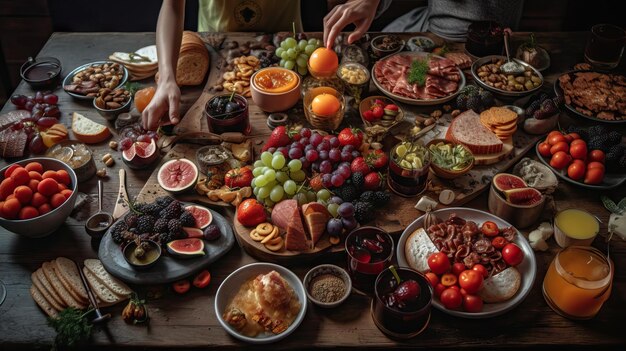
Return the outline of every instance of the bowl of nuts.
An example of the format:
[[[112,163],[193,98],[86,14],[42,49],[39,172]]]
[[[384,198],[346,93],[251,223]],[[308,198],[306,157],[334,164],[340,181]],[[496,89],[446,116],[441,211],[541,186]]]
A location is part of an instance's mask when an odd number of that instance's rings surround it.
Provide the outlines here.
[[[86,64],[76,68],[67,75],[63,81],[63,87],[64,91],[73,97],[86,100],[97,98],[99,91],[103,88],[114,89],[124,84],[128,78],[128,71],[124,66],[118,63],[110,61],[98,61]]]
[[[536,69],[530,65],[520,60],[512,59],[524,67],[524,72],[517,75],[503,73],[500,68],[507,60],[505,56],[495,55],[480,58],[474,62],[471,68],[472,75],[477,84],[487,90],[488,90],[501,97],[513,97],[518,98],[530,95],[540,89],[544,81],[542,74]]]
[[[119,114],[130,111],[130,108],[132,99],[129,91],[123,88],[112,89],[108,88],[101,88],[98,93],[97,97],[93,101],[94,108],[96,109],[101,116],[110,121],[115,120]]]

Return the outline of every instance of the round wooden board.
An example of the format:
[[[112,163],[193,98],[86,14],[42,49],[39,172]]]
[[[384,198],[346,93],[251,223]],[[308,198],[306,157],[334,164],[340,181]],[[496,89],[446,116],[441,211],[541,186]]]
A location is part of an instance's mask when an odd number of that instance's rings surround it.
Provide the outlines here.
[[[344,251],[344,240],[336,245],[332,245],[329,241],[329,234],[324,234],[311,251],[300,252],[282,249],[281,251],[274,252],[269,250],[262,244],[251,239],[249,234],[255,228],[249,228],[242,225],[237,219],[235,214],[233,221],[233,226],[235,235],[240,245],[252,256],[261,261],[274,262],[282,264],[299,264],[312,261],[328,254],[338,253]]]
[[[489,165],[497,163],[503,160],[507,157],[514,151],[514,147],[512,138],[509,138],[503,141],[503,147],[502,151],[496,154],[482,155],[474,155],[475,159],[475,165]]]

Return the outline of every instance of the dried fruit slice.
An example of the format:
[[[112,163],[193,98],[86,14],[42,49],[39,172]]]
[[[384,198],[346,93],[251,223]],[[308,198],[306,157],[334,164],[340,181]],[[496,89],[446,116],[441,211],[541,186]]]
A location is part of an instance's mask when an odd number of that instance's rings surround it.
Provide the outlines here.
[[[518,189],[512,189],[504,191],[505,196],[507,201],[512,204],[522,206],[531,206],[537,204],[543,200],[543,195],[537,190],[533,188],[520,188]]]
[[[163,164],[158,171],[157,179],[160,186],[165,190],[174,193],[180,193],[189,190],[195,186],[199,173],[198,169],[193,162],[184,158],[175,160],[171,160]]]
[[[504,192],[511,189],[526,188],[528,186],[523,179],[517,176],[511,174],[505,173],[499,173],[494,176],[492,181],[495,188],[501,192]]]

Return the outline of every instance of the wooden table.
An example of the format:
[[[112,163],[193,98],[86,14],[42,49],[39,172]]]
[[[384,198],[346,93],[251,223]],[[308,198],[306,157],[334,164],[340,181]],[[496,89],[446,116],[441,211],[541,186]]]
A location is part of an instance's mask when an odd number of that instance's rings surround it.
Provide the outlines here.
[[[562,318],[549,308],[541,294],[541,284],[549,263],[559,247],[550,239],[550,251],[536,253],[538,265],[537,279],[527,299],[517,308],[503,316],[485,320],[469,320],[453,317],[434,309],[430,326],[422,335],[406,342],[393,341],[382,334],[373,323],[369,312],[370,298],[354,294],[339,309],[327,310],[311,307],[302,325],[285,340],[267,348],[298,349],[311,347],[376,348],[404,347],[447,348],[483,348],[552,347],[556,346],[616,348],[626,343],[622,323],[626,313],[626,243],[618,238],[611,243],[611,255],[617,267],[611,296],[595,319],[585,322],[575,322]],[[150,327],[126,325],[120,317],[122,305],[110,309],[114,317],[104,329],[95,328],[92,338],[84,348],[120,348],[173,347],[198,348],[215,347],[235,349],[246,346],[228,335],[219,325],[214,314],[213,301],[218,286],[231,271],[255,260],[237,246],[211,267],[212,284],[207,290],[193,290],[182,297],[164,288],[162,298],[148,301],[151,318]],[[30,274],[45,261],[63,256],[79,261],[97,256],[97,243],[93,243],[84,231],[84,217],[68,219],[58,232],[46,238],[29,240],[0,228],[0,277],[8,289],[6,301],[0,307],[0,344],[3,349],[45,348],[53,341],[54,331],[46,325],[46,318],[29,296]],[[62,62],[64,74],[81,64],[103,59],[115,51],[131,51],[154,43],[154,33],[54,33],[39,55],[58,57]],[[559,72],[568,71],[576,62],[581,62],[586,33],[536,33],[537,40],[548,49],[552,57],[552,66],[546,73],[546,90],[550,89]],[[601,236],[594,243],[605,250],[604,235],[609,214],[598,201],[600,195],[562,182],[554,196],[558,208],[576,207],[586,209],[599,216],[603,223]],[[75,100],[57,88],[63,114],[61,121],[69,126],[71,112],[77,111],[100,122],[105,122],[91,107],[91,103]],[[119,154],[115,152],[116,165],[107,171],[111,177],[105,181],[105,209],[112,209],[118,185],[117,170],[124,166]],[[131,197],[137,194],[152,171],[132,171],[128,173],[128,189]],[[95,212],[96,176],[89,181],[79,185],[79,191],[89,194],[89,210]],[[197,98],[203,88],[183,88],[183,113]],[[103,167],[99,160],[104,153],[110,152],[107,142],[93,147],[98,166]],[[485,210],[487,201],[484,193],[467,206]],[[15,93],[35,95],[29,86],[21,82]],[[625,188],[607,193],[617,201],[625,195]],[[301,278],[310,267],[298,266],[293,269]],[[13,110],[12,104],[6,104],[1,113]],[[252,117],[260,126],[263,116],[256,115]],[[253,34],[233,34],[245,38],[251,38]],[[0,160],[0,168],[6,165],[6,160]]]

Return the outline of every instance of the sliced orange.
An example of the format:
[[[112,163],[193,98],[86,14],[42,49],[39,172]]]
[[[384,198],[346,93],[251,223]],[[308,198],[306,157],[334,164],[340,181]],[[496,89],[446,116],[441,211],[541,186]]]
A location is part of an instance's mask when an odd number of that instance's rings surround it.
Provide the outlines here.
[[[260,90],[271,93],[281,93],[286,92],[292,89],[297,85],[298,79],[296,75],[293,71],[277,67],[271,67],[258,72],[253,80],[255,84]]]

